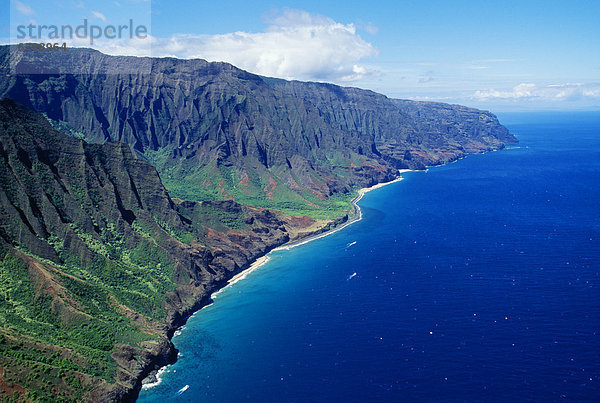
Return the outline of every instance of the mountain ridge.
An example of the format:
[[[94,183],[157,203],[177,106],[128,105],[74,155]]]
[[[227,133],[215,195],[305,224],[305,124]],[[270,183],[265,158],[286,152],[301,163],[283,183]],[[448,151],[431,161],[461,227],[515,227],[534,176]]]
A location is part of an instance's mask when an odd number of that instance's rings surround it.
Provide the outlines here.
[[[0,289],[0,368],[0,384],[20,385],[19,390],[27,390],[29,399],[43,398],[103,401],[126,400],[134,397],[142,379],[152,370],[175,360],[175,350],[169,338],[187,316],[209,302],[210,294],[223,286],[226,281],[273,248],[294,239],[327,229],[328,223],[240,205],[232,201],[185,202],[171,199],[154,168],[145,161],[135,158],[129,147],[122,143],[90,144],[55,131],[45,118],[8,99],[0,102]],[[44,389],[51,385],[58,393],[47,395]],[[68,377],[79,379],[76,387],[67,382]],[[40,365],[47,366],[48,371],[39,371]]]
[[[323,201],[334,194],[349,194],[355,188],[393,179],[400,168],[420,169],[454,160],[468,153],[498,149],[515,140],[491,113],[460,106],[392,99],[368,90],[323,83],[289,81],[258,76],[226,63],[207,62],[201,59],[183,60],[168,58],[149,59],[124,56],[109,56],[87,49],[69,49],[65,53],[37,52],[22,53],[12,62],[14,71],[34,71],[38,74],[18,74],[0,86],[0,96],[8,97],[79,133],[85,133],[86,140],[93,142],[119,141],[127,143],[141,156],[148,159],[157,167],[168,189],[177,197],[196,200],[233,198],[244,204],[273,207],[274,201],[280,209],[310,214],[324,207]],[[138,64],[144,64],[140,74],[89,74],[90,68],[102,73],[104,68],[133,70]],[[0,66],[8,66],[11,53],[6,46],[0,49]],[[83,74],[48,74],[74,70],[79,65]],[[195,193],[190,191],[199,181],[207,191]],[[144,70],[146,63],[151,63],[150,73]]]
[[[349,219],[353,212],[351,201],[357,189],[396,178],[400,168],[419,169],[452,161],[466,154],[503,148],[505,142],[516,141],[491,113],[461,106],[391,99],[371,91],[329,84],[288,81],[258,76],[224,63],[107,56],[92,50],[71,49],[65,54],[30,52],[11,59],[11,47],[0,46],[0,97],[16,99],[0,101],[0,128],[2,175],[0,186],[0,244],[3,257],[0,274],[8,278],[0,303],[6,304],[0,334],[7,347],[0,356],[0,386],[11,384],[18,395],[44,393],[42,386],[54,385],[64,399],[81,398],[106,401],[134,399],[141,381],[150,371],[174,360],[174,348],[168,339],[186,316],[208,303],[210,294],[260,256],[279,245],[324,231]],[[44,364],[54,369],[35,372],[37,377],[19,386],[20,369]],[[54,332],[46,335],[24,319],[33,317]],[[141,72],[149,62],[154,70],[143,74],[121,73],[135,69],[138,62]],[[61,69],[79,69],[80,74],[62,74]],[[90,332],[107,335],[107,340],[96,340]],[[65,374],[80,379],[71,385],[65,380]],[[39,305],[39,314],[27,309]],[[8,357],[21,364],[11,366]],[[17,295],[10,290],[25,288]],[[21,343],[18,334],[28,335]]]

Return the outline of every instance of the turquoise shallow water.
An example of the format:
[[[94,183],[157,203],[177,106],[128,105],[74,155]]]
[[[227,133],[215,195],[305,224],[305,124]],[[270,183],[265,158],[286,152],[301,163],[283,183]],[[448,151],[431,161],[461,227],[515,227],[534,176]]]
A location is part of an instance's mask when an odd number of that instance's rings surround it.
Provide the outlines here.
[[[405,180],[367,194],[360,203],[364,219],[330,236],[290,250],[272,253],[270,261],[244,280],[218,293],[214,303],[195,314],[174,341],[181,354],[177,363],[167,368],[159,385],[141,392],[139,401],[202,401],[217,402],[252,401],[545,400],[571,399],[600,400],[600,157],[600,113],[508,114],[499,117],[522,142],[506,150],[468,157],[446,166],[405,175]]]

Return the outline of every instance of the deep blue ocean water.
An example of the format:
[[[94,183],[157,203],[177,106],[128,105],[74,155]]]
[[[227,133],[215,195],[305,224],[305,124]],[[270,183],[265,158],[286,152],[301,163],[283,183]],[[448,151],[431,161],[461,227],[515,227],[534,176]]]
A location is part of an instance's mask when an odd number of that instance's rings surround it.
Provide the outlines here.
[[[167,369],[159,385],[141,392],[140,402],[193,401],[220,402],[255,401],[484,401],[581,399],[600,402],[600,113],[543,113],[535,114],[500,114],[500,119],[521,142],[502,151],[470,156],[450,165],[405,175],[405,180],[367,194],[361,202],[363,220],[327,237],[287,251],[272,252],[270,262],[217,295],[214,303],[193,316],[174,342],[181,353],[178,362]]]

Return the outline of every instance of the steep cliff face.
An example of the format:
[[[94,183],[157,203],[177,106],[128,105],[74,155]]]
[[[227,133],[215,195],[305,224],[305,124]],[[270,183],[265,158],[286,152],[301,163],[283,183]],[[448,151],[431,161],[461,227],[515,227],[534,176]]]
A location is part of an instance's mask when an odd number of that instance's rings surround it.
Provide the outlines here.
[[[276,246],[327,227],[334,220],[347,220],[352,189],[395,178],[398,168],[418,168],[451,161],[467,153],[496,149],[515,140],[492,114],[460,106],[395,100],[372,92],[326,84],[293,82],[256,76],[224,63],[210,63],[200,60],[153,59],[109,56],[87,49],[70,49],[65,52],[12,53],[7,46],[0,47],[0,96],[17,100],[0,102],[0,390],[33,398],[64,399],[121,400],[132,398],[142,376],[173,358],[174,348],[167,338],[175,325],[208,300],[209,294],[256,258]],[[139,74],[113,74],[119,70],[132,72],[138,64],[143,66]]]
[[[509,143],[517,141],[492,113],[462,106],[430,102],[390,99],[383,95],[355,88],[346,88],[328,84],[265,79],[272,87],[282,92],[307,101],[316,106],[323,118],[344,133],[352,133],[360,138],[364,149],[370,145],[374,154],[391,163],[394,167],[420,169],[428,165],[436,165],[448,162],[465,154],[486,151],[503,147],[503,143]]]
[[[13,65],[36,69],[41,74],[12,76],[0,84],[0,93],[80,132],[93,142],[123,141],[153,161],[170,190],[178,196],[189,199],[235,199],[247,204],[291,206],[301,210],[316,205],[334,193],[347,192],[355,185],[364,186],[392,178],[398,168],[421,168],[450,161],[467,153],[495,149],[515,140],[492,114],[459,106],[396,100],[369,91],[318,83],[291,82],[257,76],[223,63],[209,63],[202,60],[153,59],[150,74],[62,74],[74,65],[103,66],[114,64],[135,64],[148,60],[129,57],[112,57],[87,49],[71,49],[57,56],[54,52],[22,53]],[[216,191],[195,194],[181,190],[199,184]],[[6,66],[9,52],[4,46],[0,52]]]
[[[62,398],[123,399],[133,394],[142,376],[154,367],[173,359],[173,346],[168,340],[169,331],[187,315],[206,302],[211,292],[257,257],[295,236],[302,228],[316,230],[325,225],[308,218],[302,221],[266,210],[242,206],[232,201],[196,202],[175,202],[169,196],[153,166],[136,158],[124,143],[90,144],[55,131],[45,118],[9,100],[0,101],[0,281],[0,368],[0,391],[17,390],[32,397],[55,399]]]

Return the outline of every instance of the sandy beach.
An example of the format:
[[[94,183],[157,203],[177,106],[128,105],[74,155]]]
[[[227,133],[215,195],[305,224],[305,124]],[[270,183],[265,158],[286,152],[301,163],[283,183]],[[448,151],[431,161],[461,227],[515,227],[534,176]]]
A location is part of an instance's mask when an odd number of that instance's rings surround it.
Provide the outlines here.
[[[255,271],[265,264],[270,260],[269,255],[272,251],[287,250],[330,235],[337,232],[362,219],[362,213],[360,208],[357,204],[365,194],[371,191],[400,181],[404,179],[401,175],[392,181],[377,184],[371,187],[359,189],[356,197],[351,202],[354,208],[354,216],[344,223],[326,232],[305,238],[298,241],[283,245],[274,249],[265,255],[258,258],[245,270],[231,278],[226,286],[218,290],[211,295],[211,299],[216,299],[218,294],[230,286],[246,278],[251,273]],[[161,376],[165,371],[167,367],[162,367],[155,376],[154,381],[143,385],[143,389],[151,388],[157,385],[161,382]],[[399,175],[413,170],[403,169],[398,172]]]
[[[239,281],[244,279],[247,275],[269,261],[269,259],[268,255],[266,255],[259,258],[250,265],[249,268],[243,271],[236,275],[231,279],[228,282],[229,285],[233,284]]]
[[[354,216],[344,223],[326,232],[312,236],[290,243],[286,244],[272,250],[274,251],[283,250],[288,250],[292,248],[330,235],[345,228],[346,227],[362,219],[362,213],[360,208],[357,203],[360,201],[365,194],[371,191],[391,184],[403,180],[403,177],[399,177],[391,181],[377,184],[367,188],[362,188],[358,190],[358,194],[351,202],[354,208]],[[403,169],[398,171],[399,176],[404,173],[414,171],[409,169]]]
[[[414,171],[409,169],[403,169],[398,171],[398,177],[391,181],[377,184],[367,188],[362,188],[358,190],[357,195],[351,202],[354,208],[354,215],[346,222],[326,232],[305,238],[298,241],[283,245],[274,249],[265,255],[258,258],[245,270],[237,274],[229,280],[226,286],[211,294],[212,301],[217,298],[218,294],[230,286],[246,278],[251,273],[255,271],[265,264],[270,260],[269,255],[272,251],[287,250],[330,235],[337,232],[362,219],[362,213],[358,203],[366,193],[374,190],[400,181],[404,179],[401,175],[404,173]],[[168,365],[159,369],[152,380],[143,385],[141,389],[148,389],[160,384],[162,376],[166,372]],[[200,312],[202,308],[197,312]]]
[[[283,250],[287,250],[330,235],[337,232],[362,219],[362,213],[360,208],[357,203],[360,201],[365,194],[371,191],[400,181],[404,179],[402,176],[399,177],[391,181],[377,184],[367,188],[362,188],[358,190],[358,194],[351,202],[354,208],[354,216],[344,223],[328,231],[302,239],[301,240],[283,245],[274,249],[266,255],[259,258],[255,261],[245,270],[239,273],[229,280],[227,286],[210,295],[212,299],[225,288],[246,278],[248,274],[256,270],[269,261],[270,259],[268,255],[272,252]],[[409,169],[403,169],[398,171],[399,176],[401,174],[413,171]]]
[[[388,185],[402,180],[405,179],[401,176],[399,176],[399,177],[389,182],[383,182],[367,188],[363,188],[358,191],[358,196],[352,202],[355,206],[356,207],[360,210],[356,203],[368,192]],[[404,173],[411,172],[414,170],[406,169],[401,169],[403,170],[399,170],[398,174],[400,175]]]

